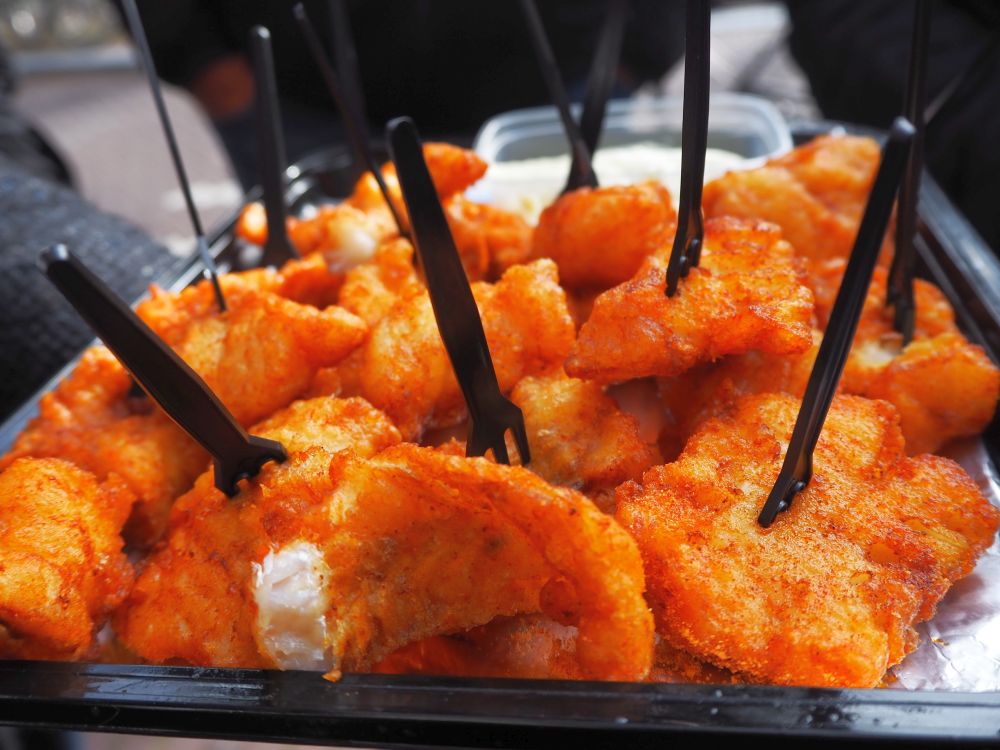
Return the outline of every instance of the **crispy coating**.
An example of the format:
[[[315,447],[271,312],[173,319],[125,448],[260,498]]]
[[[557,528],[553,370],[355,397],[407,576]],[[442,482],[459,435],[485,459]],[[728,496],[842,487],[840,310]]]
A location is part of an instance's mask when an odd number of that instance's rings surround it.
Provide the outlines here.
[[[463,192],[485,175],[487,164],[474,152],[444,143],[425,143],[424,154],[431,176],[443,205],[448,223],[467,274],[470,280],[496,279],[510,266],[523,262],[528,256],[531,231],[529,226],[516,214],[491,206],[473,203],[464,198]],[[371,173],[364,173],[346,203],[384,221],[389,214],[385,202]],[[391,162],[382,167],[383,176],[399,215],[408,227],[409,220],[394,166]]]
[[[379,244],[399,234],[388,212],[365,212],[345,203],[320,206],[314,216],[306,219],[289,218],[288,235],[303,256],[320,252],[331,271],[342,271],[371,258]]]
[[[768,531],[760,528],[755,520],[776,478],[800,403],[791,396],[768,394],[747,397],[736,404],[730,418],[709,420],[692,438],[677,462],[647,471],[641,484],[630,482],[619,487],[617,517],[640,543],[647,576],[647,597],[656,615],[658,633],[668,642],[754,683],[872,687],[917,644],[913,623],[929,618],[952,582],[972,571],[976,556],[992,544],[1000,516],[958,464],[936,456],[905,457],[897,418],[890,404],[850,396],[836,397],[816,448],[812,481]]]
[[[597,383],[568,377],[561,369],[551,373],[522,379],[511,393],[511,400],[522,409],[533,460],[528,468],[552,483],[580,490],[593,499],[602,509],[609,510],[608,501],[615,487],[628,479],[639,479],[643,472],[661,461],[657,449],[641,440],[636,419],[622,411]]]
[[[229,310],[218,313],[210,286],[205,282],[173,295],[154,289],[151,298],[140,304],[136,312],[197,371],[244,426],[269,415],[307,391],[318,369],[336,364],[363,341],[368,330],[363,321],[337,306],[321,310],[280,296],[292,287],[307,296],[317,289],[310,278],[317,272],[312,262],[302,261],[285,272],[259,271],[222,277]],[[0,461],[1,467],[22,456],[62,457],[95,474],[100,480],[117,473],[137,497],[136,507],[125,533],[129,543],[147,547],[161,535],[172,501],[188,489],[206,465],[207,455],[148,398],[129,398],[130,376],[104,347],[90,349],[71,376],[42,399],[39,416],[18,436],[10,453]]]
[[[914,338],[928,338],[942,333],[958,331],[953,310],[945,295],[933,284],[917,277],[914,281],[914,300],[916,312]],[[883,336],[892,330],[892,311],[886,307],[887,269],[877,266],[867,293],[855,338],[856,343],[865,340],[873,340]],[[826,329],[847,263],[843,258],[809,265],[809,285],[814,291],[816,316],[820,327]]]
[[[106,348],[95,347],[86,351],[72,374],[41,399],[38,415],[16,439],[9,453],[0,460],[0,470],[9,467],[16,459],[26,457],[60,457],[92,473],[102,482],[113,474],[121,478],[135,496],[136,503],[126,530],[128,542],[146,547],[157,538],[164,527],[171,502],[189,487],[206,466],[209,457],[148,398],[128,398],[130,382],[127,372]]]
[[[763,223],[750,223],[735,219],[718,219],[707,222],[700,266],[691,270],[672,299],[665,294],[665,276],[670,246],[647,259],[631,280],[598,296],[566,364],[567,374],[604,383],[617,382],[652,375],[675,376],[700,363],[712,361],[722,356],[756,350],[779,354],[805,351],[811,343],[810,320],[813,308],[813,295],[803,284],[804,275],[776,226]]]
[[[583,188],[564,194],[542,212],[531,239],[531,258],[549,257],[556,261],[563,284],[568,288],[590,288],[605,289],[626,282],[636,274],[645,259],[657,251],[672,238],[677,218],[669,191],[658,181],[649,180],[633,185]]]
[[[319,254],[331,273],[339,273],[370,259],[380,244],[399,234],[387,210],[366,212],[346,203],[320,205],[314,214],[306,218],[292,217],[287,218],[287,231],[289,239],[303,257]],[[236,235],[252,244],[264,245],[269,237],[265,209],[260,202],[246,204],[235,226]]]
[[[437,636],[410,644],[388,656],[375,667],[374,671],[392,674],[427,674],[443,676],[490,677],[524,679],[585,679],[576,651],[578,633],[574,626],[561,624],[539,613],[509,617],[498,617],[486,625],[446,636]]]
[[[223,498],[204,476],[193,491],[178,501],[167,546],[153,557],[115,623],[126,645],[148,660],[236,666],[304,666],[286,635],[270,630],[280,615],[259,616],[270,607],[260,599],[267,554],[305,543],[320,548],[325,566],[318,594],[330,599],[316,648],[331,672],[365,670],[409,642],[490,622],[495,616],[540,611],[574,621],[578,629],[576,651],[582,669],[591,677],[637,679],[647,674],[652,658],[652,621],[642,597],[643,580],[640,556],[629,536],[580,494],[550,486],[527,471],[404,444],[370,456],[350,450],[334,453],[328,448],[312,447],[292,454],[285,464],[267,466],[234,503]]]
[[[552,487],[526,470],[494,464],[486,459],[466,459],[403,443],[364,463],[346,457],[330,471],[341,478],[334,502],[349,503],[341,512],[363,509],[367,525],[391,534],[400,548],[393,557],[394,576],[369,576],[359,588],[353,553],[333,568],[343,570],[344,579],[354,590],[337,610],[341,619],[333,636],[333,653],[342,655],[342,669],[367,668],[407,642],[488,622],[496,616],[538,611],[577,627],[576,657],[585,676],[602,679],[642,679],[651,664],[652,622],[641,594],[643,583],[641,563],[631,538],[579,493]],[[325,549],[341,552],[341,543],[330,541]],[[471,574],[478,570],[491,570],[489,577]],[[381,627],[353,622],[355,616]],[[350,532],[337,528],[338,537]],[[347,518],[348,527],[359,521]]]
[[[1000,392],[1000,372],[981,348],[970,343],[957,330],[952,309],[939,289],[924,280],[915,280],[916,321],[914,341],[903,349],[900,335],[893,330],[892,311],[885,306],[886,269],[876,268],[840,384],[841,392],[890,401],[898,411],[908,454],[934,452],[954,438],[979,434],[991,420]],[[718,364],[698,367],[680,376],[659,380],[660,394],[669,419],[660,443],[666,456],[676,455],[696,428],[709,417],[723,415],[737,398],[750,393],[784,392],[801,398],[818,350],[819,336],[814,333],[815,344],[803,354],[771,355],[756,352],[726,358]],[[827,324],[845,264],[841,259],[814,265],[811,280],[816,296],[816,314],[822,326]]]
[[[0,475],[0,657],[71,660],[89,655],[94,649],[94,636],[113,608],[121,602],[132,582],[133,571],[122,551],[121,528],[135,499],[117,478],[99,485],[92,475],[61,459],[22,459],[14,461]]]
[[[832,210],[857,222],[861,220],[880,160],[880,150],[876,141],[867,137],[844,135],[822,135],[772,161],[772,165],[786,169],[813,195]]]
[[[1000,372],[981,347],[971,344],[959,333],[944,333],[932,338],[913,341],[870,381],[863,395],[892,402],[899,413],[908,452],[912,454],[935,451],[954,438],[980,434],[992,419],[1000,393]]]
[[[778,224],[798,256],[816,260],[848,257],[879,162],[879,147],[872,139],[852,136],[821,136],[758,169],[730,173],[704,185],[703,206],[706,217],[732,216]],[[889,231],[883,244],[882,259],[891,258],[893,233]]]
[[[262,558],[276,524],[297,523],[303,534],[310,521],[297,515],[323,500],[330,487],[327,472],[332,454],[349,448],[363,458],[399,441],[399,434],[386,417],[361,400],[323,398],[297,402],[252,429],[252,433],[283,442],[291,457],[284,465],[267,464],[256,481],[244,487],[234,501],[215,490],[211,471],[203,474],[193,489],[175,502],[166,543],[151,556],[124,605],[115,613],[115,633],[132,652],[150,661],[226,666],[265,666],[268,662],[260,655],[253,636],[254,612],[248,587],[252,574],[251,562]],[[284,487],[284,492],[272,492],[271,487]]]
[[[915,279],[916,314],[914,340],[904,348],[899,334],[893,330],[892,309],[885,307],[886,271],[878,267],[871,284],[842,380],[843,392],[888,400],[898,409],[909,454],[933,452],[954,438],[979,434],[992,419],[1000,393],[1000,372],[982,348],[970,342],[958,331],[950,304],[938,288],[922,279]],[[845,264],[839,260],[815,266],[812,276],[817,298],[817,314],[823,324],[827,321]]]
[[[425,161],[439,196],[443,200],[464,191],[482,177],[487,169],[487,164],[474,152],[451,144],[438,142],[426,142],[423,147]],[[371,172],[366,172],[358,181],[347,203],[367,212],[387,211],[387,206],[375,179]],[[381,169],[385,183],[401,216],[406,217],[406,211],[394,164],[388,161]]]
[[[688,439],[703,422],[710,418],[724,415],[738,399],[745,395],[773,392],[785,393],[801,398],[805,391],[818,351],[822,335],[819,331],[813,331],[813,345],[803,352],[794,354],[769,354],[756,351],[724,358],[717,363],[700,365],[676,377],[657,379],[657,389],[665,414],[664,426],[660,438],[660,446],[665,458],[674,459],[680,453]]]
[[[519,215],[493,206],[471,202],[459,193],[445,201],[444,207],[449,226],[467,274],[471,280],[496,280],[511,266],[526,262],[530,253],[531,228]]]
[[[418,439],[426,429],[456,425],[465,415],[464,401],[439,333],[427,291],[400,301],[375,325],[365,345],[340,368],[347,395],[360,395],[390,416],[408,441]],[[554,262],[542,259],[531,264],[511,267],[496,284],[474,283],[473,288],[501,389],[508,393],[524,376],[543,372],[561,363],[572,345],[574,333],[563,290],[559,286]]]
[[[339,297],[340,306],[361,318],[370,327],[374,327],[400,299],[406,299],[419,294],[425,289],[414,267],[414,248],[406,239],[398,239],[380,246],[372,261],[358,266],[347,273]]]
[[[368,331],[363,321],[340,307],[332,306],[322,310],[232,282],[226,286],[227,311],[221,314],[207,298],[212,292],[204,283],[173,295],[154,291],[153,296],[138,307],[137,312],[205,381],[241,424],[246,426],[271,414],[306,392],[318,368],[333,366],[362,343]]]

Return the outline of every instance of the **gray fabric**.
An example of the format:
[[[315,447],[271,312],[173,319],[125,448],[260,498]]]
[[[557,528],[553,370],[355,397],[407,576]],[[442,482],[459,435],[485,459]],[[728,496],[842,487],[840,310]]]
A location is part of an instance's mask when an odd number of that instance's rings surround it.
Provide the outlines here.
[[[65,243],[124,299],[132,301],[177,260],[142,232],[118,218],[98,211],[70,190],[27,173],[4,157],[0,158],[0,244],[0,416],[5,416],[18,406],[93,338],[88,328],[35,266],[39,251],[52,244]]]

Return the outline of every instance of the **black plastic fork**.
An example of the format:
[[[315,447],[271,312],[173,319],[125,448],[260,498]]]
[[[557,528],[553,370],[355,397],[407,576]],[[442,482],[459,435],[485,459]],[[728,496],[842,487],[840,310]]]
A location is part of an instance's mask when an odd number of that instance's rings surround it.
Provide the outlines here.
[[[789,508],[795,496],[808,485],[813,473],[813,454],[850,350],[870,284],[893,205],[913,143],[915,128],[904,118],[897,118],[891,127],[888,140],[883,150],[881,162],[830,317],[808,382],[780,472],[758,518],[759,525],[767,529],[779,514]]]
[[[177,424],[213,456],[215,486],[231,498],[237,494],[239,481],[256,475],[267,461],[283,462],[288,457],[284,447],[278,442],[248,434],[198,375],[139,318],[134,311],[119,298],[77,258],[62,245],[57,245],[41,253],[39,264],[45,274],[144,389]]]
[[[471,424],[466,451],[468,456],[481,456],[490,448],[497,462],[510,464],[505,440],[507,431],[511,430],[523,465],[531,460],[522,411],[504,396],[500,389],[477,306],[423,155],[423,147],[414,123],[411,118],[397,118],[387,125],[387,139],[411,222],[414,243],[423,268],[436,322],[469,411]]]
[[[250,42],[256,82],[255,112],[258,147],[258,160],[263,200],[267,221],[267,238],[263,250],[262,265],[277,267],[292,259],[299,258],[300,254],[291,242],[287,230],[287,218],[285,172],[287,163],[275,74],[270,31],[262,26],[255,26],[250,33]]]
[[[193,229],[195,234],[196,248],[213,288],[219,310],[225,313],[226,304],[214,260],[210,252],[201,221],[193,197],[190,184],[162,92],[140,15],[135,0],[122,0],[122,4],[128,26],[142,61],[147,77],[150,90],[164,134]]]
[[[680,189],[677,227],[666,273],[666,296],[671,297],[676,293],[680,279],[699,264],[704,236],[704,223],[702,211],[702,200],[709,114],[711,10],[709,0],[688,0],[686,8],[686,36]]]
[[[528,25],[529,35],[547,88],[560,116],[570,147],[572,160],[570,173],[563,193],[585,187],[598,187],[598,181],[591,164],[591,153],[571,112],[568,96],[562,81],[554,55],[534,0],[520,0],[522,13]]]
[[[930,16],[930,0],[915,0],[915,12],[904,107],[904,114],[915,127],[915,137],[905,176],[899,191],[894,257],[889,271],[885,304],[893,308],[893,322],[895,330],[902,334],[904,347],[911,342],[914,334],[916,312],[914,294],[915,252],[920,184],[923,165],[924,140],[927,99],[927,50],[929,42]]]
[[[338,109],[345,129],[355,154],[371,173],[376,181],[401,236],[406,237],[407,233],[405,223],[399,213],[386,184],[380,168],[375,159],[369,143],[366,124],[359,113],[354,109],[351,97],[345,90],[327,56],[317,33],[301,1],[293,7],[293,12],[309,51],[323,78],[325,84]]]
[[[628,0],[609,0],[609,8],[604,21],[593,61],[587,78],[580,120],[580,132],[592,163],[596,154],[608,103],[616,77],[628,8]],[[570,171],[571,176],[584,173],[584,165],[572,164]],[[566,189],[572,189],[568,183]]]

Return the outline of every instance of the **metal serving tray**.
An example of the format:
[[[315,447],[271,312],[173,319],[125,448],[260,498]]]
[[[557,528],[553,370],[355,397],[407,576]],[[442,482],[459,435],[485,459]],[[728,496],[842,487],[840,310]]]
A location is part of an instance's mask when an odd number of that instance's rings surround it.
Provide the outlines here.
[[[361,746],[546,748],[555,746],[608,747],[610,743],[662,747],[664,742],[708,738],[766,741],[769,747],[824,741],[828,744],[934,744],[991,745],[1000,741],[1000,694],[888,690],[847,690],[774,687],[468,679],[415,676],[347,675],[334,684],[311,672],[9,661],[0,663],[0,724],[65,729]],[[934,183],[927,178],[922,195],[920,255],[924,273],[949,295],[964,331],[998,360],[1000,349],[1000,263]],[[306,159],[289,169],[289,198],[296,212],[347,194],[356,173],[347,152],[335,148]],[[236,216],[212,236],[211,250],[223,268],[237,268],[253,259],[253,253],[232,237]],[[69,366],[0,427],[0,450],[5,450],[36,410],[38,399],[67,373]],[[182,288],[200,275],[194,260],[160,284],[171,289]],[[983,437],[992,460],[1000,466],[996,421]],[[797,131],[801,138],[830,129],[830,125],[812,124]]]

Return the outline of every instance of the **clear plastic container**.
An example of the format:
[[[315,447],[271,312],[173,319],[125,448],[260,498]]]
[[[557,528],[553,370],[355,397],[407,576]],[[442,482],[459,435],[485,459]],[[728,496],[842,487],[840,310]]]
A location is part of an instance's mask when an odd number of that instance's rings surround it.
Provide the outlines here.
[[[762,159],[790,150],[793,144],[788,126],[781,114],[769,101],[755,96],[727,93],[710,96],[708,147],[734,152],[747,159]],[[554,107],[538,107],[507,112],[487,120],[474,140],[474,150],[489,162],[504,162],[569,154],[562,126]],[[609,103],[600,144],[602,148],[650,142],[679,148],[681,140],[682,101],[680,97],[613,100]],[[579,118],[579,108],[574,108],[575,115]]]
[[[539,212],[559,195],[565,183],[569,167],[568,143],[554,106],[513,111],[496,116],[485,123],[474,141],[474,150],[492,165],[486,176],[467,193],[470,199],[516,212],[531,223],[537,220]],[[676,204],[679,193],[681,158],[680,148],[683,104],[681,97],[616,100],[609,104],[594,167],[601,185],[627,184],[654,178],[668,186]],[[790,130],[775,106],[758,97],[728,93],[711,96],[705,179],[712,180],[728,171],[756,167],[767,158],[792,149]]]

